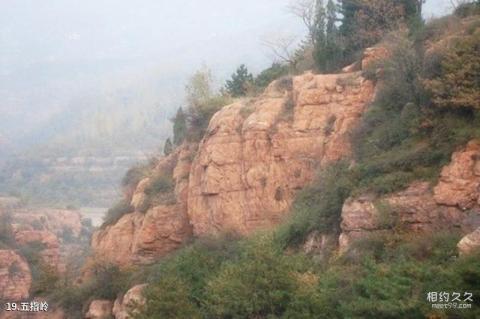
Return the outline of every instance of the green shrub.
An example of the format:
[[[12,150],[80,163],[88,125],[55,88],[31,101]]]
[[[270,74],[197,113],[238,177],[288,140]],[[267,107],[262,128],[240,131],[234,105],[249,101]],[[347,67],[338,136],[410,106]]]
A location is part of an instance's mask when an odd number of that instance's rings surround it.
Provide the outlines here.
[[[173,191],[174,187],[174,183],[172,178],[169,176],[164,175],[166,174],[160,174],[153,176],[149,184],[146,188],[144,192],[148,195],[151,196],[161,193],[165,193]]]
[[[104,220],[102,225],[101,228],[105,228],[109,225],[113,225],[125,215],[133,212],[134,208],[131,206],[129,201],[125,199],[122,199],[111,208],[109,209],[104,217]]]
[[[115,300],[121,294],[126,292],[133,285],[138,283],[131,280],[132,274],[128,271],[122,271],[115,265],[100,263],[96,263],[92,269],[91,277],[86,281],[78,284],[68,280],[64,282],[60,282],[56,287],[49,295],[49,299],[64,310],[68,318],[77,319],[84,318],[84,314],[87,310],[89,305],[92,300],[99,299]]]
[[[145,306],[140,306],[137,313],[133,316],[138,319],[160,319],[167,318],[178,319],[189,318],[193,319],[202,318],[198,308],[189,298],[189,287],[180,278],[173,276],[167,276],[161,278],[156,284],[147,288],[145,295],[147,302]]]
[[[159,205],[170,205],[176,203],[176,199],[174,191],[175,184],[172,177],[170,176],[171,172],[169,174],[161,173],[157,173],[153,176],[151,178],[149,185],[145,188],[144,192],[146,196],[142,205],[138,210],[144,213],[150,208]]]
[[[273,63],[270,67],[264,70],[257,75],[254,81],[255,85],[260,89],[262,89],[266,88],[269,84],[275,80],[280,78],[288,74],[289,70],[288,66],[287,65],[283,65],[279,63]]]
[[[247,242],[238,260],[234,262],[228,262],[224,264],[215,278],[208,282],[206,306],[213,318],[277,318],[284,314],[292,300],[297,287],[294,275],[298,267],[297,260],[282,253],[268,236],[264,237],[261,236]]]
[[[355,182],[349,171],[347,162],[338,162],[321,171],[315,181],[310,185],[304,188],[297,196],[293,205],[291,220],[287,224],[282,226],[278,232],[279,240],[286,245],[295,245],[303,243],[308,234],[315,230],[325,233],[337,234],[340,230],[341,210],[344,202],[349,195],[355,184]]]
[[[132,188],[134,189],[141,180],[147,176],[151,168],[147,165],[136,165],[138,166],[131,167],[127,172],[123,178],[121,183],[122,187],[127,188]]]

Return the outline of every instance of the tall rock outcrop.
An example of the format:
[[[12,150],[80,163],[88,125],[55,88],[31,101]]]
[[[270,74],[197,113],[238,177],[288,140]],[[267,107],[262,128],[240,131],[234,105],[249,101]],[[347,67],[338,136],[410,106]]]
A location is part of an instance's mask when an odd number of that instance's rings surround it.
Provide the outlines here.
[[[365,80],[357,73],[330,75],[314,75],[309,73],[295,78],[279,80],[271,84],[263,95],[251,101],[244,101],[225,107],[212,118],[205,137],[201,143],[191,169],[188,199],[188,213],[194,234],[199,236],[229,231],[245,234],[280,223],[293,199],[295,192],[307,184],[313,177],[316,168],[349,155],[351,151],[349,135],[372,99],[374,88],[371,82]]]
[[[131,205],[135,212],[122,216],[115,224],[106,226],[93,234],[92,245],[97,258],[123,266],[148,263],[176,249],[191,236],[191,228],[187,214],[187,203],[188,179],[191,159],[196,148],[194,144],[189,145],[185,144],[169,156],[160,160],[153,172],[159,173],[172,170],[173,180],[176,187],[173,191],[175,199],[172,203],[157,205],[152,205],[147,202],[148,198],[145,191],[152,181],[148,178],[141,180],[131,198]],[[146,212],[141,211],[147,206]]]
[[[320,76],[309,73],[292,78],[283,78],[272,83],[263,94],[255,98],[242,100],[224,107],[214,115],[200,144],[184,144],[168,156],[160,160],[152,175],[171,170],[175,186],[173,203],[152,203],[147,193],[150,186],[155,183],[151,177],[140,180],[135,190],[128,192],[128,199],[134,211],[121,217],[115,224],[104,227],[95,233],[92,240],[92,247],[97,257],[124,266],[137,263],[148,263],[176,249],[192,236],[201,236],[224,232],[233,232],[245,235],[257,230],[278,224],[285,216],[296,192],[313,179],[316,168],[342,158],[348,157],[351,153],[349,137],[374,95],[374,84],[362,78],[360,72]]]

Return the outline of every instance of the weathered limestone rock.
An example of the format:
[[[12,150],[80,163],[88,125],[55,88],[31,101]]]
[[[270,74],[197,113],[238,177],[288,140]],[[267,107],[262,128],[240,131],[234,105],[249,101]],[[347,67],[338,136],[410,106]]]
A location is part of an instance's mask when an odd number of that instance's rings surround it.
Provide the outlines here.
[[[460,255],[466,255],[471,254],[471,253],[476,251],[480,251],[480,227],[473,232],[463,237],[457,245]]]
[[[13,250],[0,250],[0,300],[18,301],[27,299],[29,296],[29,292],[32,281],[30,270],[26,261]]]
[[[112,314],[112,309],[113,305],[112,301],[106,300],[93,300],[90,304],[88,311],[85,316],[85,319],[106,319],[111,318]]]
[[[142,296],[143,291],[147,285],[143,284],[141,285],[137,285],[128,290],[123,297],[116,299],[113,308],[113,314],[116,319],[130,319],[129,312],[134,312],[134,306],[138,305],[142,305],[145,301],[143,294]]]
[[[258,229],[276,225],[283,219],[296,191],[311,181],[316,167],[349,156],[351,151],[348,135],[355,126],[373,96],[373,84],[363,79],[358,73],[331,75],[316,75],[309,73],[292,79],[292,94],[285,94],[282,85],[275,82],[270,85],[265,94],[248,104],[240,102],[225,107],[213,117],[192,166],[188,197],[188,214],[196,236],[232,231],[241,234],[248,234]]]

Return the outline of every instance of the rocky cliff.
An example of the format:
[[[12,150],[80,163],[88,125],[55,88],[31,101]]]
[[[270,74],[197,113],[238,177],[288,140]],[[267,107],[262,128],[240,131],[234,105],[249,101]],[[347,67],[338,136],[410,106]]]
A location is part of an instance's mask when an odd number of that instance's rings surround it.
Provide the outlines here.
[[[403,227],[410,231],[434,232],[445,230],[457,230],[464,234],[474,231],[480,224],[479,190],[480,184],[480,141],[474,139],[466,146],[452,155],[451,163],[445,166],[442,170],[439,180],[433,188],[428,182],[413,182],[408,189],[382,197],[367,194],[346,200],[342,212],[342,231],[339,242],[341,251],[347,249],[352,242],[375,233],[391,231],[394,227]],[[479,245],[478,231],[466,237],[459,246],[461,251],[468,252]]]
[[[238,101],[221,109],[211,120],[204,138],[199,144],[184,144],[168,157],[161,159],[152,174],[161,174],[170,171],[174,181],[174,203],[146,204],[146,191],[153,183],[150,177],[142,180],[128,199],[135,211],[121,217],[115,224],[107,226],[95,233],[92,240],[92,245],[97,257],[122,265],[150,262],[177,248],[192,236],[203,236],[226,232],[232,232],[244,235],[280,223],[285,216],[296,192],[312,180],[316,169],[330,162],[350,156],[351,150],[349,136],[374,96],[374,84],[364,79],[359,72],[330,75],[315,75],[311,73],[275,81],[259,97]]]

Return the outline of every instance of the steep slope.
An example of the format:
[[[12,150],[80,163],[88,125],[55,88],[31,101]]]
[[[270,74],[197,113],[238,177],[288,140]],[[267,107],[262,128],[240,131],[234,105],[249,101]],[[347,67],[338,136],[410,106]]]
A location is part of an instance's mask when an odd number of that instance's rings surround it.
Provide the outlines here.
[[[453,154],[451,163],[443,167],[438,183],[432,188],[428,182],[417,181],[413,183],[405,190],[381,197],[370,194],[348,199],[345,203],[342,210],[342,233],[339,239],[340,250],[345,251],[352,243],[376,233],[382,233],[389,232],[400,225],[410,231],[417,232],[434,232],[450,230],[458,230],[465,234],[473,231],[480,226],[479,197],[480,176],[479,172],[480,162],[480,141],[472,140],[467,146]]]
[[[169,200],[152,204],[148,199],[148,190],[156,185],[152,176],[139,182],[133,194],[126,195],[134,211],[123,216],[115,223],[107,226],[95,233],[92,240],[92,246],[97,258],[124,266],[151,262],[179,247],[192,236],[204,236],[227,232],[245,235],[260,229],[278,224],[285,216],[296,192],[312,180],[316,169],[330,162],[350,156],[351,150],[349,136],[374,95],[374,84],[362,78],[359,71],[344,74],[326,75],[316,75],[309,73],[292,78],[283,78],[272,83],[261,96],[251,99],[245,99],[223,108],[212,118],[206,133],[199,145],[185,144],[167,157],[160,160],[151,175],[168,175],[174,180],[173,203]]]

